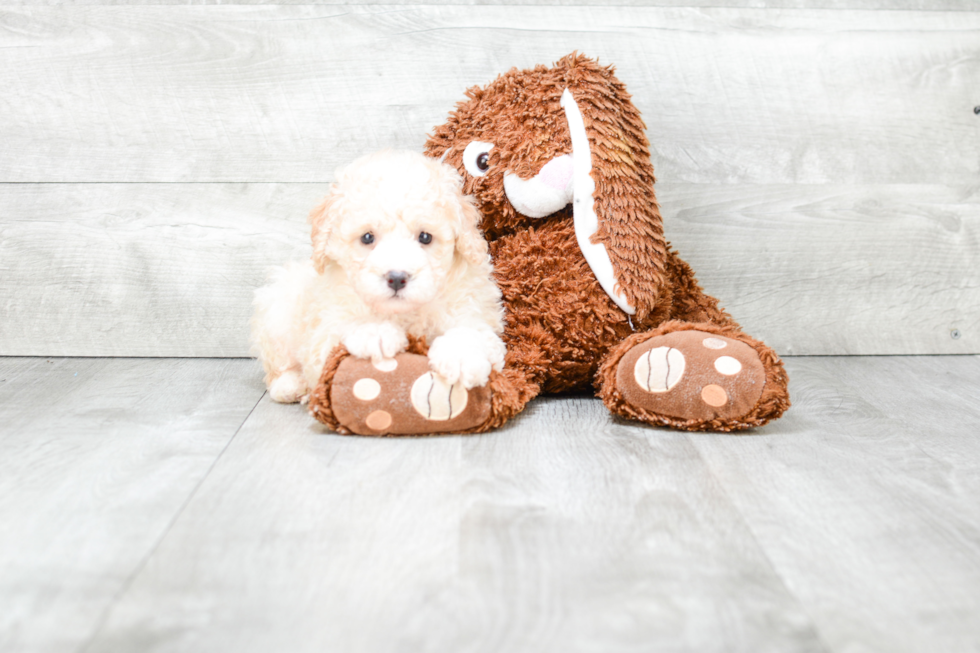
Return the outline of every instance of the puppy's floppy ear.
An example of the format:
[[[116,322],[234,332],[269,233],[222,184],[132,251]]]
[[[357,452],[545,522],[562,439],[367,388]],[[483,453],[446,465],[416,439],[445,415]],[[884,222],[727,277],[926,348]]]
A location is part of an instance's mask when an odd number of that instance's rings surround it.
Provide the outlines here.
[[[328,251],[329,240],[339,218],[339,209],[340,191],[335,183],[319,206],[313,209],[308,216],[308,221],[312,227],[311,234],[313,249],[312,259],[317,272],[322,274],[331,260]]]
[[[465,261],[475,266],[485,265],[489,256],[489,250],[487,242],[479,228],[481,216],[473,198],[463,194],[461,186],[456,190],[459,209],[459,217],[456,232],[455,248]]]
[[[479,266],[486,264],[489,258],[489,248],[486,240],[479,227],[482,216],[473,198],[463,192],[463,179],[452,165],[432,160],[429,165],[439,189],[440,200],[448,215],[453,216],[455,239],[455,254],[470,265]]]

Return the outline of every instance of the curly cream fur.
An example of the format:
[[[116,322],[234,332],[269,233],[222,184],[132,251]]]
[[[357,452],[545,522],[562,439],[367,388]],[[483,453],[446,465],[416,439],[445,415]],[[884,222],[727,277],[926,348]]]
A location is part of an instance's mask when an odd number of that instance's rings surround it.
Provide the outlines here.
[[[275,401],[294,402],[304,398],[316,384],[330,353],[341,343],[353,354],[379,361],[405,349],[408,335],[431,342],[430,363],[434,371],[472,387],[486,383],[490,370],[502,368],[504,351],[500,336],[504,327],[500,292],[491,280],[491,266],[487,245],[477,225],[480,216],[471,199],[463,194],[461,179],[453,168],[415,153],[387,151],[363,157],[340,171],[324,202],[310,214],[313,248],[312,259],[274,269],[270,283],[256,292],[252,325],[253,350],[264,366],[269,393]],[[408,272],[410,280],[398,293],[389,286],[384,275],[393,270]],[[422,231],[433,236],[429,245],[418,241]],[[365,245],[360,239],[369,232],[375,241]]]

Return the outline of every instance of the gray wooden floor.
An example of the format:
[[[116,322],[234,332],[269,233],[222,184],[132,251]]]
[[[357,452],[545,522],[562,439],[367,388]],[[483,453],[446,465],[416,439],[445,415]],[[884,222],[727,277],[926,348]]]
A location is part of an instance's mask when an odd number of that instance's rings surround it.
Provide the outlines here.
[[[592,397],[539,399],[507,428],[483,436],[385,440],[337,436],[322,430],[301,408],[269,402],[255,361],[238,359],[0,359],[0,651],[26,651],[370,651],[597,651],[978,651],[980,639],[980,356],[789,358],[795,405],[784,419],[748,436],[696,435],[640,427],[612,419]]]

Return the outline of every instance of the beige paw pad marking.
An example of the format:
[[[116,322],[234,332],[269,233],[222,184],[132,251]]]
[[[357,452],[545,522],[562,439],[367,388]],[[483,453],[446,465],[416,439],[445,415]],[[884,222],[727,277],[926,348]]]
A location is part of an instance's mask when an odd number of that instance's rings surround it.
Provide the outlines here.
[[[709,349],[714,349],[718,350],[723,349],[727,347],[727,342],[721,339],[712,337],[708,337],[703,340],[702,343],[703,346]]]
[[[443,378],[428,372],[417,379],[413,385],[410,395],[412,405],[418,413],[427,419],[442,421],[452,419],[464,411],[468,401],[468,393],[461,383],[448,384]]]
[[[726,391],[720,386],[713,384],[708,384],[702,389],[701,396],[702,400],[707,404],[714,407],[721,407],[728,403],[728,397]]]
[[[728,356],[722,356],[715,360],[714,365],[715,369],[720,373],[727,376],[732,376],[738,374],[742,368],[742,364],[735,358]]]
[[[648,392],[657,393],[666,392],[676,386],[683,376],[686,365],[686,360],[680,350],[670,347],[659,347],[650,350],[641,355],[634,367],[634,377],[638,385]]]
[[[380,409],[369,414],[365,420],[366,425],[373,430],[380,431],[387,429],[392,424],[392,416],[387,412]]]
[[[381,387],[378,381],[370,378],[362,378],[353,385],[352,392],[357,399],[364,401],[369,401],[378,397],[381,391]]]
[[[395,370],[398,366],[397,360],[393,358],[383,359],[378,362],[373,362],[372,364],[374,368],[380,371],[385,372],[390,372]]]

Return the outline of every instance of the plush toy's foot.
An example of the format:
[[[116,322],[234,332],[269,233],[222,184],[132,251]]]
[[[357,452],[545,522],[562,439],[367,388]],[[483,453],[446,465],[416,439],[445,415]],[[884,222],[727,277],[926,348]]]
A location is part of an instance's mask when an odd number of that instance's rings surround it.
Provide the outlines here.
[[[467,390],[460,384],[450,385],[429,371],[427,357],[415,354],[403,353],[375,367],[369,360],[348,356],[338,366],[330,387],[330,405],[339,430],[361,435],[415,435],[466,431],[486,421],[490,411],[490,391],[486,386]],[[310,406],[314,416],[320,416],[316,406]]]
[[[651,423],[689,430],[728,431],[758,426],[782,414],[789,405],[786,375],[781,362],[772,350],[733,328],[704,324],[693,325],[677,322],[664,324],[655,332],[635,335],[611,352],[600,373],[603,377],[600,395],[614,413]]]
[[[460,384],[450,385],[430,371],[427,357],[419,353],[403,353],[376,366],[369,360],[352,357],[341,346],[326,363],[320,382],[310,395],[309,410],[316,419],[343,434],[382,436],[478,432],[499,426],[521,409],[533,394],[522,390],[518,377],[511,373],[492,373],[488,385],[467,390]]]

